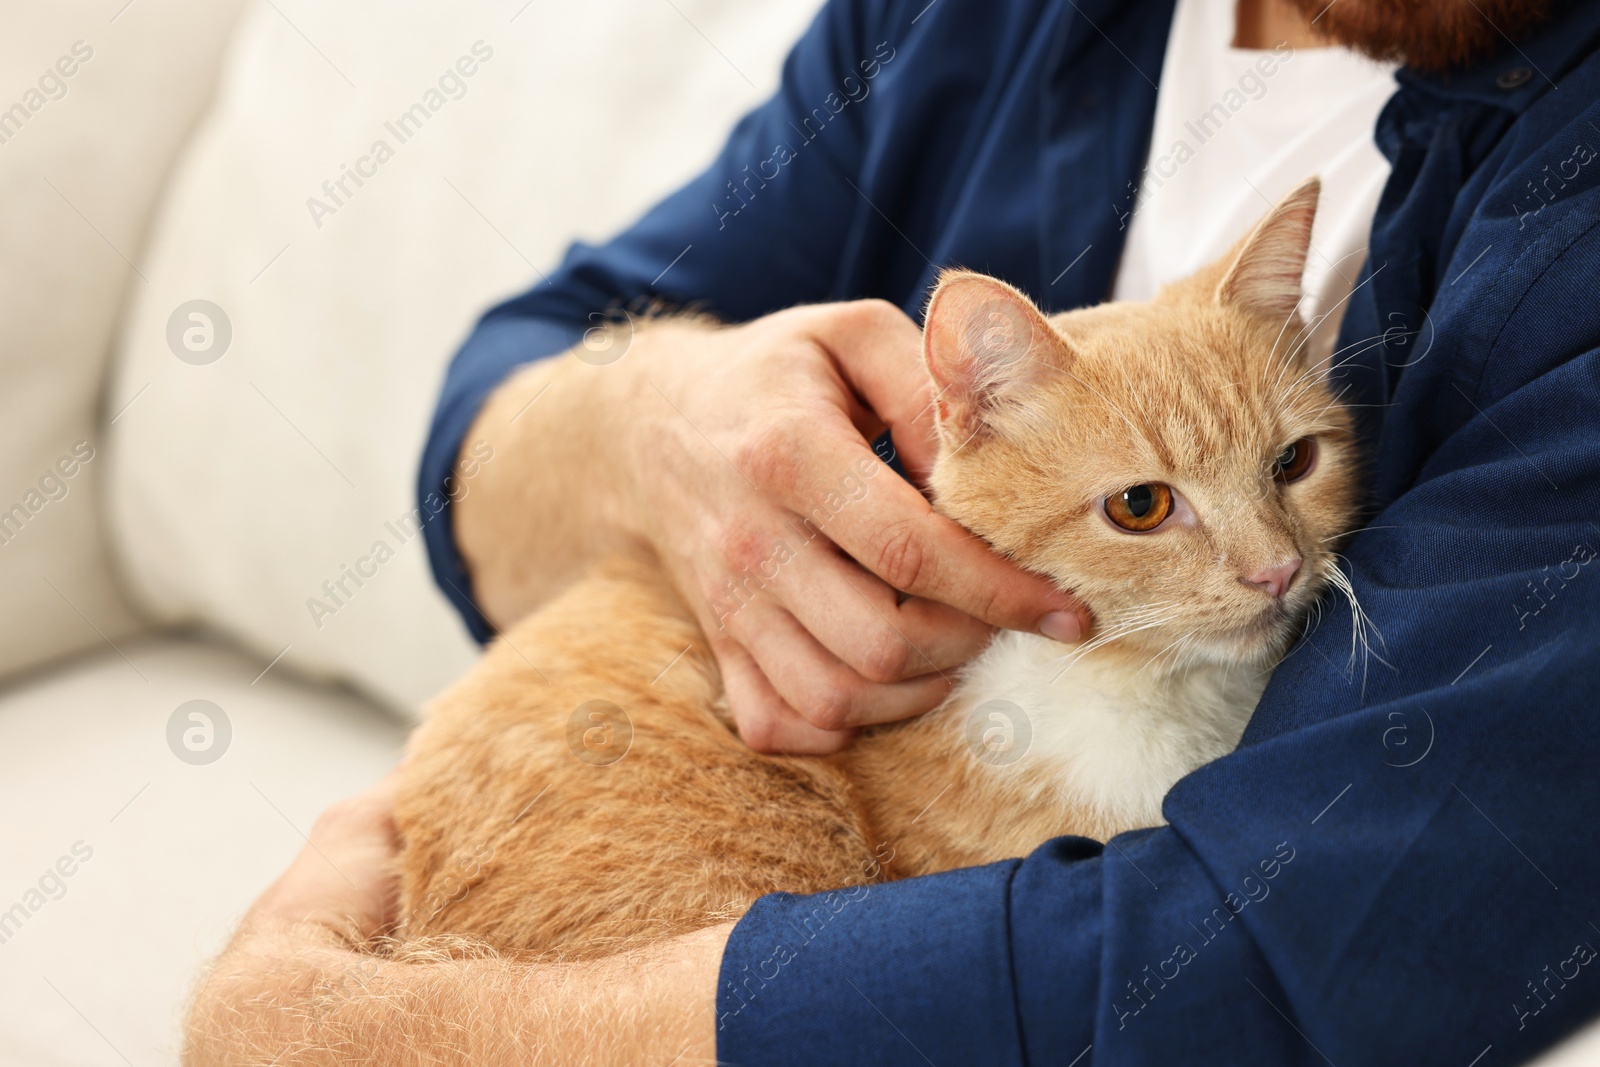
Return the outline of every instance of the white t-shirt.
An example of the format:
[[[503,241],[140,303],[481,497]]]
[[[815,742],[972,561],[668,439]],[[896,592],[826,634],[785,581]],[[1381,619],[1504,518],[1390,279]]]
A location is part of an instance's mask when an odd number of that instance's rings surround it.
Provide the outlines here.
[[[1309,350],[1320,359],[1331,352],[1345,302],[1362,269],[1373,213],[1390,167],[1372,141],[1377,114],[1395,89],[1393,64],[1380,64],[1340,47],[1259,50],[1234,48],[1235,0],[1177,0],[1159,88],[1151,146],[1139,194],[1124,209],[1130,229],[1113,291],[1115,299],[1148,299],[1163,284],[1179,279],[1220,257],[1278,201],[1304,179],[1317,174],[1324,183],[1304,280],[1308,298],[1302,306],[1307,319],[1332,311],[1316,330]]]

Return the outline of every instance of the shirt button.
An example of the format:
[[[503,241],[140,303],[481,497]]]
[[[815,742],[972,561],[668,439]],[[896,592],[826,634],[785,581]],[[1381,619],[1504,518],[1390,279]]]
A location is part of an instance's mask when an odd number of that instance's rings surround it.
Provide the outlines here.
[[[1533,71],[1528,67],[1515,67],[1502,72],[1496,79],[1497,86],[1502,89],[1509,90],[1517,88],[1527,83],[1533,77]]]

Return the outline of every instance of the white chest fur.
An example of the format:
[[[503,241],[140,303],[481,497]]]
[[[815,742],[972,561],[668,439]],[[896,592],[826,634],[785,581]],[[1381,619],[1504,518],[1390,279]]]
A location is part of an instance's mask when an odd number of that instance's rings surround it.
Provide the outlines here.
[[[1000,784],[1007,783],[1031,796],[1014,798],[1020,803],[1054,803],[1094,814],[1107,825],[1132,827],[1162,825],[1161,801],[1175,781],[1235,748],[1271,670],[1233,666],[1203,665],[1162,672],[1104,648],[1076,658],[1075,649],[1036,635],[1004,631],[964,670],[962,681],[937,715],[959,732],[962,749]]]

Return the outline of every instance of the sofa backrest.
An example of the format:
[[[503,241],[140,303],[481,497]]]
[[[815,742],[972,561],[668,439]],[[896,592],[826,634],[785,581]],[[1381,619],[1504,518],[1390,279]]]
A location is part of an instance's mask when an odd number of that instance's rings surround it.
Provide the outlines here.
[[[353,684],[399,708],[415,708],[468,665],[475,650],[428,576],[420,536],[407,536],[417,458],[446,361],[490,301],[531,284],[573,238],[602,239],[706,163],[737,116],[775,88],[782,57],[819,6],[816,0],[589,0],[579,3],[462,0],[446,5],[363,0],[322,3],[257,0],[242,25],[214,107],[169,187],[124,334],[108,407],[127,409],[112,427],[110,523],[137,600],[163,622],[203,622],[229,631],[267,661]]]
[[[180,146],[212,94],[223,50],[242,5],[241,0],[145,0],[122,9],[103,0],[0,0],[0,282],[0,604],[0,677],[90,647],[104,648],[140,626],[116,584],[109,562],[100,493],[107,467],[103,423],[116,413],[99,414],[103,376],[122,306],[148,284],[137,268],[151,214]]]

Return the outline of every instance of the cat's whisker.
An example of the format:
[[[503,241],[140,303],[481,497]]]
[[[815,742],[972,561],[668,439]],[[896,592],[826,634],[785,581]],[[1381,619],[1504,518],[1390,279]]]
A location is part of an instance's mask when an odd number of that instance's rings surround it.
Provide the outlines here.
[[[1393,330],[1391,329],[1378,334],[1352,342],[1331,353],[1329,358],[1331,359],[1353,348],[1358,345],[1373,341],[1385,341],[1393,335]],[[1400,331],[1403,336],[1415,336],[1420,334],[1421,330],[1408,332]]]
[[[1118,625],[1134,622],[1144,621],[1150,618],[1167,614],[1176,604],[1171,601],[1154,601],[1120,613],[1115,619]]]
[[[1352,387],[1347,384],[1334,396],[1311,416],[1311,422],[1319,422],[1327,412],[1338,407],[1348,407],[1352,405],[1343,404],[1343,399]]]
[[[1179,650],[1183,658],[1175,665],[1177,670],[1184,671],[1200,665],[1202,661],[1201,655],[1203,647],[1197,634],[1194,639]],[[1273,668],[1271,664],[1264,668],[1262,673],[1269,674]]]
[[[1279,395],[1287,395],[1303,382],[1319,383],[1329,381],[1335,372],[1351,364],[1354,360],[1365,352],[1383,343],[1383,337],[1379,335],[1358,340],[1330,355],[1328,359],[1308,368],[1295,379],[1287,384],[1283,383],[1281,377],[1275,385],[1279,387]]]
[[[1328,385],[1338,371],[1350,365],[1363,354],[1384,344],[1385,340],[1382,336],[1360,339],[1340,350],[1345,358],[1330,361],[1309,369],[1287,384],[1280,384],[1277,397],[1279,404],[1286,408],[1293,407],[1308,394]],[[1325,411],[1339,402],[1348,390],[1346,385],[1334,400],[1324,406],[1320,411]]]
[[[1141,674],[1148,672],[1159,673],[1159,671],[1150,671],[1155,665],[1184,640],[1184,634],[1180,636],[1146,659],[1134,673]]]
[[[1278,382],[1281,382],[1282,373],[1293,366],[1298,357],[1315,336],[1316,329],[1327,316],[1323,316],[1309,322],[1306,329],[1302,330],[1293,341],[1291,349],[1287,353],[1280,370]],[[1331,353],[1326,357],[1312,365],[1308,370],[1315,370],[1324,365],[1333,358],[1335,353]]]
[[[1364,696],[1368,660],[1376,659],[1393,670],[1393,666],[1379,653],[1373,649],[1369,634],[1376,638],[1379,646],[1386,648],[1383,636],[1359,603],[1350,578],[1339,564],[1345,558],[1335,554],[1330,560],[1327,572],[1328,584],[1339,591],[1350,604],[1352,619],[1351,652],[1347,667],[1347,677],[1353,677],[1358,650],[1362,657],[1362,691]]]
[[[1264,366],[1261,382],[1264,387],[1273,371],[1277,370],[1274,384],[1281,382],[1283,375],[1292,369],[1298,356],[1306,344],[1312,339],[1321,320],[1304,321],[1281,354],[1277,353],[1275,344],[1273,352]]]
[[[1299,319],[1299,312],[1306,298],[1306,294],[1302,293],[1300,298],[1286,316],[1283,322],[1270,350],[1270,354],[1263,371],[1262,382],[1265,383],[1267,374],[1271,371],[1272,363],[1278,352],[1278,346],[1282,339],[1284,332],[1290,323]],[[1296,332],[1296,338],[1304,329],[1304,320],[1299,320],[1301,325]],[[1295,343],[1291,339],[1291,346]]]
[[[1111,627],[1077,648],[1058,658],[1057,662],[1064,662],[1062,668],[1051,679],[1050,684],[1054,684],[1068,671],[1090,653],[1111,643],[1135,633],[1159,627],[1168,621],[1166,615],[1154,620],[1133,625],[1127,624]]]
[[[1319,626],[1321,619],[1322,603],[1320,599],[1312,603],[1312,616],[1308,616],[1305,628],[1299,638],[1293,642],[1276,665],[1270,663],[1263,669],[1269,674],[1282,664],[1297,655],[1303,647],[1309,643],[1309,639]]]
[[[1302,293],[1280,328],[1263,369],[1261,384],[1265,385],[1279,355],[1279,346],[1289,322],[1298,322],[1297,329],[1282,354],[1282,361],[1278,369],[1278,379],[1293,364],[1296,357],[1327,317],[1326,313],[1319,316],[1301,317],[1300,312],[1308,294]]]
[[[1348,365],[1359,356],[1373,348],[1385,343],[1386,335],[1380,334],[1357,340],[1330,354],[1327,359],[1308,369],[1286,386],[1282,381],[1282,372],[1273,384],[1281,397],[1287,397],[1309,379],[1309,388],[1329,381],[1334,372]],[[1293,363],[1285,363],[1285,369]]]
[[[1333,535],[1319,540],[1319,543],[1325,543],[1371,530],[1398,529],[1403,527],[1396,525],[1384,525],[1382,526],[1367,526],[1354,530]]]
[[[1118,636],[1130,631],[1134,627],[1152,623],[1159,624],[1167,620],[1172,615],[1172,610],[1176,605],[1168,601],[1159,601],[1126,610],[1110,617],[1101,631],[1092,638],[1091,642],[1107,637]],[[1082,648],[1081,646],[1065,655],[1072,655]]]
[[[1332,311],[1327,311],[1303,320],[1303,325],[1291,341],[1291,346],[1285,357],[1284,366],[1291,366],[1305,348],[1316,336],[1321,326],[1333,315]]]
[[[1070,662],[1075,663],[1090,653],[1133,634],[1160,627],[1165,620],[1154,620],[1137,625],[1126,626],[1093,639],[1069,655]]]
[[[1319,380],[1325,380],[1335,370],[1347,365],[1351,360],[1372,348],[1387,342],[1392,331],[1385,332],[1356,340],[1336,350],[1315,365],[1307,369],[1306,375],[1316,374]],[[1300,341],[1284,364],[1284,370],[1293,365],[1294,358],[1310,339],[1309,335]],[[1275,387],[1282,384],[1282,370],[1278,379],[1274,384]],[[1339,360],[1338,356],[1350,353],[1344,360]]]
[[[1169,652],[1173,654],[1173,661],[1172,666],[1175,671],[1182,671],[1185,665],[1183,661],[1188,651],[1188,647],[1195,637],[1194,631],[1186,631],[1145,662],[1139,669],[1137,673],[1141,673],[1159,663]]]
[[[1116,625],[1126,632],[1135,627],[1142,628],[1154,625],[1164,625],[1177,616],[1177,605],[1162,601],[1159,605],[1129,612],[1117,619]]]
[[[1340,385],[1336,393],[1330,396],[1313,411],[1301,415],[1303,422],[1309,424],[1308,433],[1317,433],[1329,428],[1325,423],[1330,412],[1354,406],[1344,402],[1353,385],[1347,382]],[[1297,409],[1309,396],[1320,390],[1328,392],[1327,382],[1305,383],[1292,397],[1286,394],[1278,398],[1278,403],[1284,411]],[[1341,425],[1343,420],[1335,418],[1331,421],[1334,426]]]
[[[1331,381],[1335,373],[1354,362],[1359,356],[1383,343],[1381,339],[1367,339],[1352,344],[1363,346],[1351,352],[1342,359],[1311,368],[1289,383],[1280,385],[1278,395],[1283,402],[1295,401],[1307,391],[1312,390]]]
[[[1057,658],[1055,662],[1064,663],[1061,671],[1051,678],[1051,685],[1085,656],[1099,648],[1132,632],[1135,628],[1129,627],[1111,628],[1096,635],[1087,642]]]
[[[1333,315],[1340,307],[1351,299],[1357,291],[1371,282],[1388,265],[1386,263],[1381,265],[1354,287],[1338,302],[1319,316],[1319,321]],[[1301,347],[1311,339],[1309,333],[1305,340],[1301,342]]]

